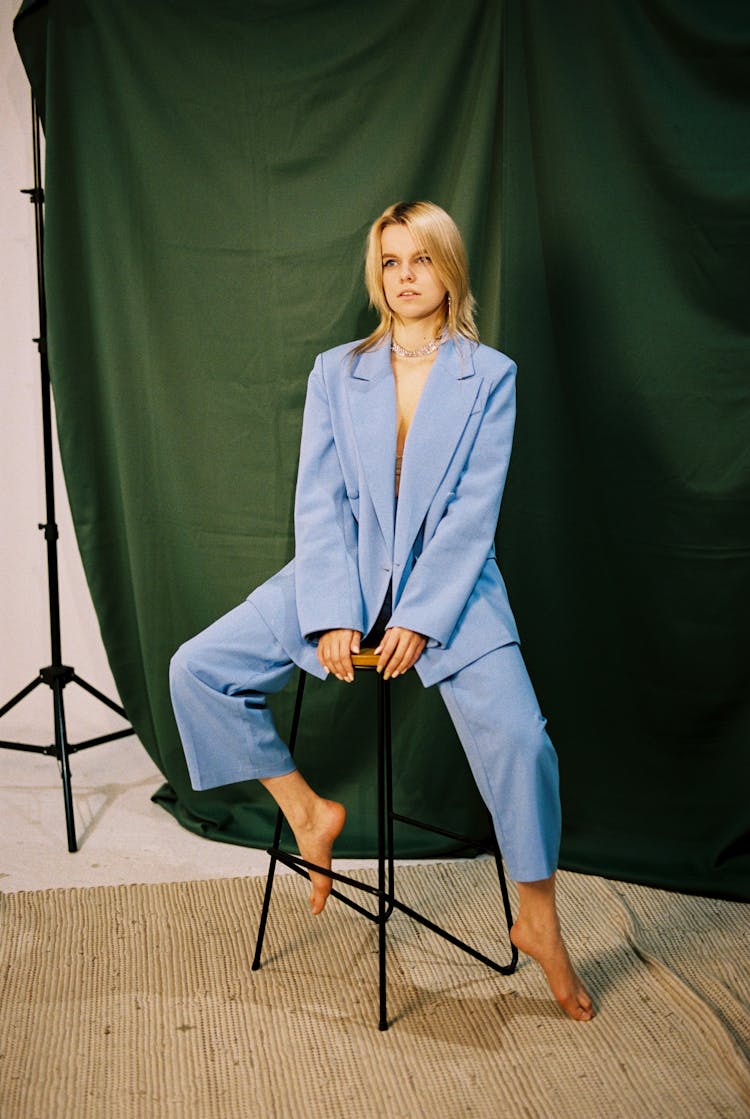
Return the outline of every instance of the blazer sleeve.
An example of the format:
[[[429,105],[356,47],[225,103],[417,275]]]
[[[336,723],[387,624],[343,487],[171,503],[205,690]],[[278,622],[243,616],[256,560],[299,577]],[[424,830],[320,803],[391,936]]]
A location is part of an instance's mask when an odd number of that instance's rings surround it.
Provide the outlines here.
[[[309,378],[303,421],[295,505],[295,583],[298,618],[302,634],[308,639],[333,628],[363,629],[363,609],[357,559],[357,527],[348,498],[334,437],[334,429],[329,398],[323,374],[323,359],[319,354]]]
[[[494,554],[494,539],[510,458],[515,420],[515,363],[511,362],[488,395],[478,430],[455,489],[436,528],[413,567],[388,625],[407,628],[426,636],[430,646],[447,645],[487,562]]]

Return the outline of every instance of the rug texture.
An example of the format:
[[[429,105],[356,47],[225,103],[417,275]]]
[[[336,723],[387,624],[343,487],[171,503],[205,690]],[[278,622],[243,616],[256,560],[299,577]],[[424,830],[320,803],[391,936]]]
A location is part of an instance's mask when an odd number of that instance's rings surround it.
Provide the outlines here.
[[[0,963],[0,1115],[5,1119],[334,1119],[369,1117],[503,1119],[746,1117],[750,1114],[750,907],[563,873],[559,877],[561,911],[572,950],[597,1001],[598,1016],[591,1024],[568,1021],[551,1000],[538,967],[528,960],[510,977],[499,976],[396,912],[389,925],[389,1031],[377,1031],[377,947],[375,926],[335,900],[317,920],[307,915],[305,882],[293,875],[276,879],[262,970],[250,972],[264,879],[252,878],[8,894],[2,897]],[[401,898],[503,961],[508,945],[499,934],[498,888],[492,863],[478,861],[400,868],[396,875]],[[369,870],[356,875],[374,882]]]

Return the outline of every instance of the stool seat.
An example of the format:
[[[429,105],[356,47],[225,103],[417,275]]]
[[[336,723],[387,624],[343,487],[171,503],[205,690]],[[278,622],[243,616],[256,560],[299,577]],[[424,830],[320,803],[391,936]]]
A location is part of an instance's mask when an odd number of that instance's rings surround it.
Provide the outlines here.
[[[377,834],[377,887],[304,860],[301,855],[280,849],[283,815],[278,811],[272,846],[267,850],[271,858],[259,924],[252,970],[259,970],[272,892],[276,863],[280,862],[307,878],[309,869],[325,875],[335,883],[343,883],[352,889],[376,899],[378,911],[374,912],[333,887],[330,895],[378,925],[379,992],[379,1030],[388,1030],[386,995],[386,925],[394,910],[401,912],[496,972],[507,975],[515,970],[518,960],[518,950],[509,938],[510,963],[501,964],[480,952],[399,900],[395,892],[394,821],[452,839],[465,846],[494,855],[500,888],[505,922],[510,933],[513,918],[501,854],[493,834],[492,846],[437,826],[402,815],[394,810],[390,696],[391,681],[377,674],[377,729],[376,738],[378,827]],[[289,742],[290,753],[294,755],[307,673],[300,671]],[[379,657],[368,647],[351,657],[355,670],[372,670],[377,668]]]

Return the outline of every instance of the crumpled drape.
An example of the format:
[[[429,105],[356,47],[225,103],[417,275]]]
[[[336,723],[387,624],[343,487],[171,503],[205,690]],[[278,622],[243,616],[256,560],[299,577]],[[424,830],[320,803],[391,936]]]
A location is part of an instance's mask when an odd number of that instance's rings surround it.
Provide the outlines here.
[[[292,508],[304,383],[316,352],[371,329],[361,274],[363,236],[372,218],[395,199],[428,197],[450,209],[466,235],[484,339],[519,362],[519,422],[497,545],[531,669],[561,760],[565,824],[562,865],[679,888],[750,897],[749,732],[747,277],[746,28],[736,5],[654,0],[635,5],[468,0],[463,3],[250,0],[114,5],[85,0],[27,0],[15,24],[16,38],[46,123],[47,286],[50,358],[62,454],[77,535],[112,669],[129,716],[168,781],[157,797],[186,826],[221,840],[263,846],[271,830],[271,804],[252,784],[195,794],[189,785],[168,699],[166,669],[171,651],[285,563],[293,551]],[[480,818],[478,796],[438,696],[408,677],[394,689],[399,808],[465,832]],[[369,854],[375,821],[366,680],[354,687],[311,684],[300,757],[317,787],[348,802],[351,818],[337,851]],[[403,853],[437,852],[436,839],[407,833]],[[290,717],[288,693],[274,705],[281,725]]]

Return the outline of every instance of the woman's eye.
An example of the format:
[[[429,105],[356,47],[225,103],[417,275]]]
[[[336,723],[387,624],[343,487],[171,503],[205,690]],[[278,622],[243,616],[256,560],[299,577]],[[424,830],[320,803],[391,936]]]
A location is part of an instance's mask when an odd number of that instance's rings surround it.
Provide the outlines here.
[[[421,264],[431,264],[431,258],[427,255],[424,254],[417,257],[417,262]]]
[[[388,259],[383,262],[383,267],[386,268],[393,266],[396,262],[392,259]]]

